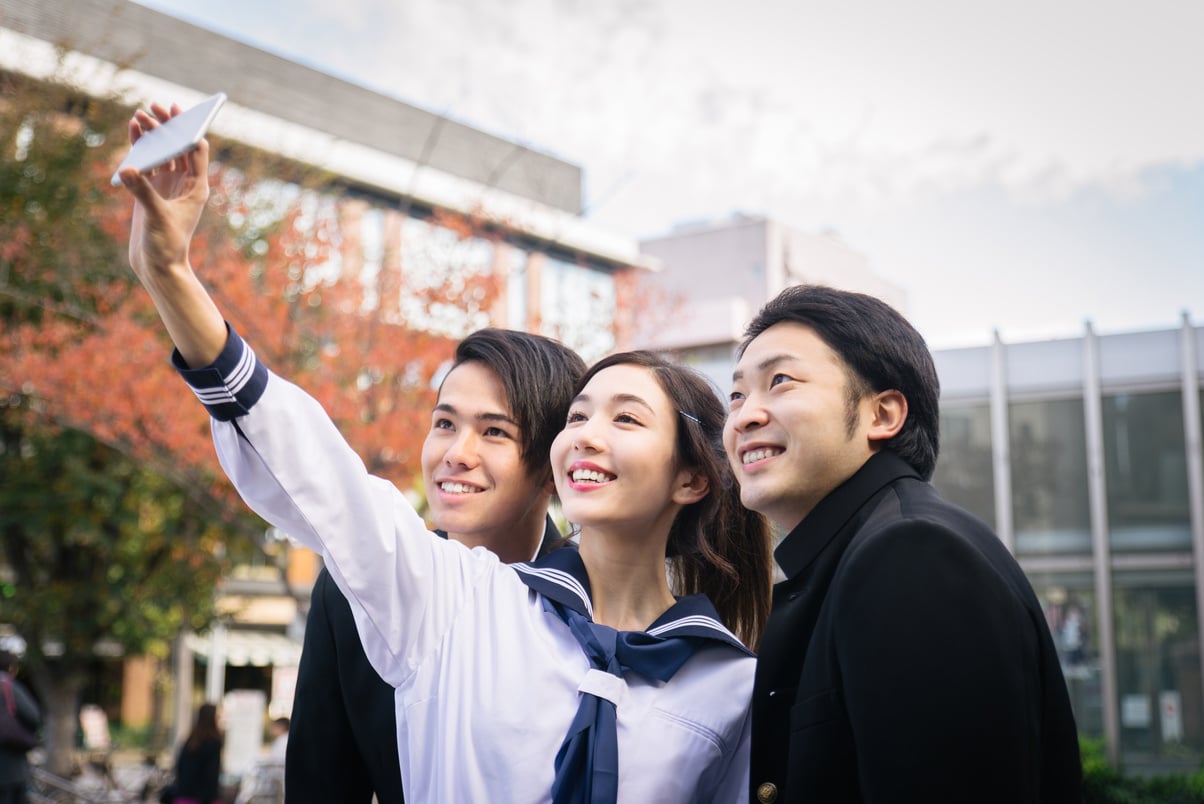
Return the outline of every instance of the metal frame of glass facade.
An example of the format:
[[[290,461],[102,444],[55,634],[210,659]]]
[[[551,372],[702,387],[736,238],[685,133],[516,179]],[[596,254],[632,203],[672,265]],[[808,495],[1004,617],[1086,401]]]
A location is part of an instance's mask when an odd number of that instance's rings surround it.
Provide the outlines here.
[[[1194,561],[1196,602],[1197,612],[1204,612],[1204,521],[1204,439],[1200,436],[1204,425],[1201,416],[1200,352],[1197,348],[1201,333],[1191,325],[1190,317],[1184,312],[1180,333],[1182,368],[1181,394],[1183,401],[1185,442],[1188,484],[1188,497]],[[1197,615],[1199,643],[1204,647],[1204,616]]]

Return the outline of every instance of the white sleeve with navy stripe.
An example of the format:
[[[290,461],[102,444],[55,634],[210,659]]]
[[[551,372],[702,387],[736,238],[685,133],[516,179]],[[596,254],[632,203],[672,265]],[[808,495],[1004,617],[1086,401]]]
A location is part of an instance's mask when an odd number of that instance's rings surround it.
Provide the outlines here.
[[[397,687],[412,668],[406,668],[403,659],[426,653],[431,646],[422,639],[437,640],[460,605],[458,600],[471,586],[471,576],[489,566],[493,554],[483,551],[475,556],[427,533],[425,523],[390,482],[368,474],[359,456],[350,448],[317,402],[298,387],[269,372],[237,334],[230,328],[227,344],[212,366],[180,372],[215,420],[214,437],[222,466],[247,504],[268,521],[323,556],[340,587],[373,616],[368,616],[377,638],[364,640],[370,659],[386,681]],[[449,576],[462,573],[456,584],[447,576],[432,584],[436,572]],[[459,559],[435,560],[436,553],[446,553]],[[403,534],[420,538],[398,539]],[[172,360],[181,368],[178,354]]]
[[[542,597],[491,552],[435,537],[392,483],[370,475],[316,401],[260,364],[251,349],[231,330],[224,350],[212,366],[187,370],[175,356],[177,368],[212,415],[214,438],[221,464],[248,505],[272,524],[323,555],[332,576],[351,603],[367,656],[382,677],[396,688],[399,757],[407,800],[417,802],[550,802],[554,758],[578,707],[579,689],[591,674],[582,650],[564,623],[544,609]],[[715,639],[694,654],[667,683],[626,674],[617,706],[620,774],[619,801],[730,802],[747,800],[751,694],[755,659],[733,645]],[[703,632],[724,630],[718,622],[704,622]],[[579,567],[575,571],[588,594],[588,580]]]

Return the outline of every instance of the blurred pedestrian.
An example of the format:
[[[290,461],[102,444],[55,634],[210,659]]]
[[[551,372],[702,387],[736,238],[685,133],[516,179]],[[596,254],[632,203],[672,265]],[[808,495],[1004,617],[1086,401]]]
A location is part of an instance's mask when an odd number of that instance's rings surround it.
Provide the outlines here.
[[[285,763],[291,720],[287,717],[278,717],[269,724],[269,732],[272,738],[265,750],[250,769],[241,778],[235,804],[259,804],[282,801],[285,787]]]
[[[279,717],[272,721],[269,728],[272,739],[268,748],[267,757],[269,761],[284,764],[290,728],[290,717]]]
[[[12,733],[12,737],[5,736],[4,742],[0,742],[0,804],[25,804],[28,800],[28,787],[31,779],[27,753],[36,742],[35,736],[41,724],[40,712],[34,699],[27,689],[14,678],[17,668],[17,657],[9,651],[0,649],[0,705],[3,709],[0,716],[6,720],[3,731]]]
[[[216,705],[206,702],[199,707],[193,729],[179,751],[176,761],[173,781],[162,800],[176,804],[216,804],[219,800],[219,780],[221,768],[221,758],[224,736],[218,725]]]

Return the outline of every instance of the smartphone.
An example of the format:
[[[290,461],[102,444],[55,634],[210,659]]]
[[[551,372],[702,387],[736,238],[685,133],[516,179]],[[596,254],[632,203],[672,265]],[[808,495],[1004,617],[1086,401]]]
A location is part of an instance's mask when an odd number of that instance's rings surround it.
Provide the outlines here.
[[[140,173],[151,170],[191,151],[201,141],[226,99],[225,93],[219,92],[144,134],[136,141],[111,178],[112,186],[120,186],[119,173],[127,167],[135,167]]]

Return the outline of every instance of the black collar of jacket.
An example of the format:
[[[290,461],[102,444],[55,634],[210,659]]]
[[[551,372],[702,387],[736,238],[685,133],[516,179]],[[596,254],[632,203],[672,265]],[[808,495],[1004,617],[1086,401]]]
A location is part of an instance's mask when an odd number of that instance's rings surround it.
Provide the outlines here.
[[[793,577],[808,567],[842,528],[873,495],[896,480],[906,477],[920,478],[918,473],[900,457],[888,450],[881,450],[870,458],[856,473],[826,496],[783,540],[774,553],[776,561],[788,578]]]
[[[545,555],[553,549],[562,545],[563,538],[552,517],[548,515],[545,522],[545,531],[543,539],[537,554],[537,558]]]
[[[563,539],[555,522],[550,515],[547,515],[545,521],[545,532],[536,557],[541,557],[560,545]],[[447,532],[439,529],[435,529],[434,533],[444,540],[448,538]]]

